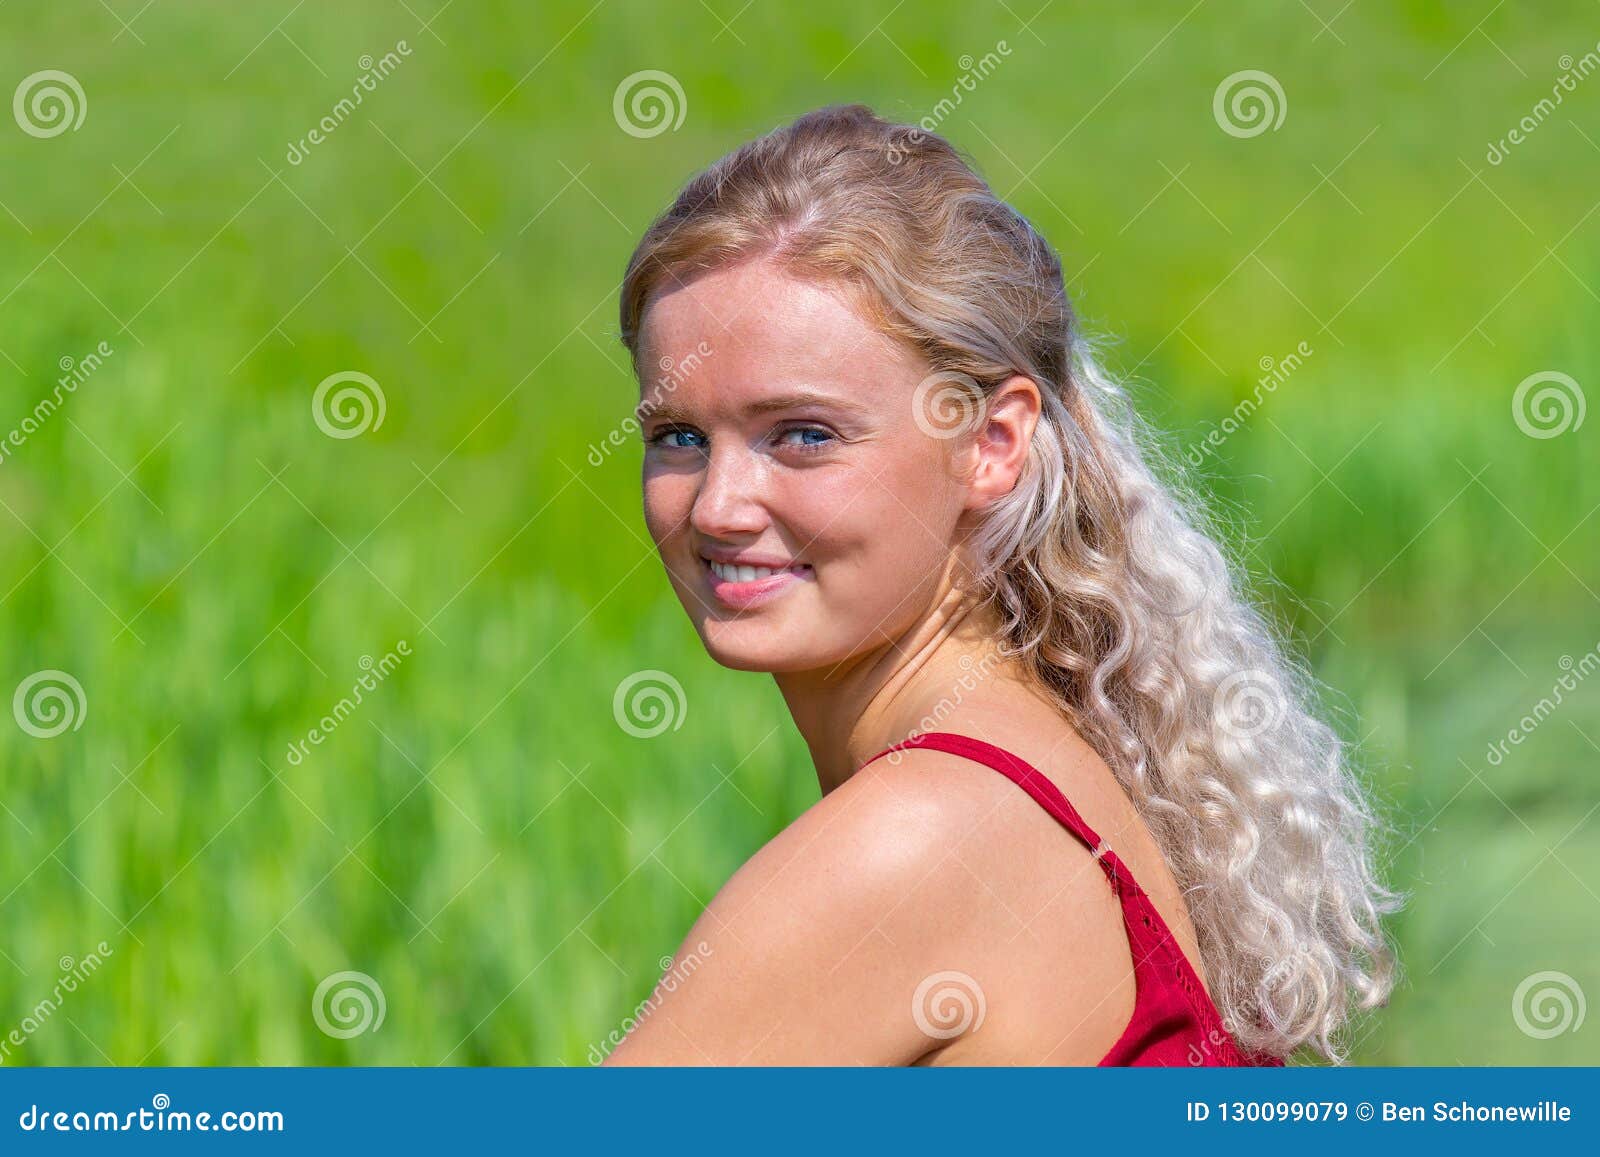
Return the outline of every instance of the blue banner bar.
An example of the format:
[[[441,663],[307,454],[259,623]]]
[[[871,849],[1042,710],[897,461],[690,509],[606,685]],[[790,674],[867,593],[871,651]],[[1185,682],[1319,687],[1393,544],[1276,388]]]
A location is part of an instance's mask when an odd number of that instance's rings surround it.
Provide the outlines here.
[[[17,1154],[91,1145],[117,1151],[165,1151],[188,1142],[215,1149],[220,1141],[315,1152],[393,1145],[408,1153],[426,1146],[507,1144],[524,1153],[577,1145],[597,1151],[656,1152],[681,1145],[694,1154],[790,1152],[901,1152],[913,1145],[1006,1152],[1008,1146],[1044,1143],[1054,1152],[1073,1153],[1092,1143],[1146,1153],[1164,1146],[1294,1144],[1295,1154],[1392,1152],[1422,1142],[1535,1145],[1539,1154],[1597,1151],[1597,1068],[1445,1068],[1229,1070],[975,1069],[918,1070],[752,1069],[642,1070],[399,1068],[0,1069],[0,1153]]]

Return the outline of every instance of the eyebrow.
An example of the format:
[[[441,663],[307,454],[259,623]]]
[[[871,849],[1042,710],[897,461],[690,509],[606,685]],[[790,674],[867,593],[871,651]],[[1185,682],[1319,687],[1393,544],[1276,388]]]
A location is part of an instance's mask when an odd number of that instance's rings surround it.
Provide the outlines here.
[[[802,390],[762,399],[745,407],[745,413],[753,415],[817,406],[838,409],[855,416],[864,416],[871,412],[868,407],[850,398],[811,391]],[[676,418],[682,416],[680,411],[674,407],[672,400],[668,399],[658,406],[653,406],[645,413],[645,403],[641,402],[635,409],[636,420],[646,417]]]
[[[747,412],[754,414],[801,408],[810,405],[838,408],[851,413],[862,414],[869,412],[867,407],[851,398],[812,391],[802,390],[761,400],[747,407]]]

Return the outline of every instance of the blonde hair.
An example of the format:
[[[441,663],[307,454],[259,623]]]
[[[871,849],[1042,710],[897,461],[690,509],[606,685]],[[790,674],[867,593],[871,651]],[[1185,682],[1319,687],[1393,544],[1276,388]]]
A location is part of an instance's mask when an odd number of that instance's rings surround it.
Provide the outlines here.
[[[1283,646],[1250,600],[1244,569],[1218,546],[1204,505],[1098,362],[1069,305],[1058,255],[943,137],[851,105],[821,108],[738,148],[693,178],[647,231],[631,258],[620,294],[621,335],[639,371],[639,329],[653,290],[703,271],[762,256],[796,274],[849,287],[873,322],[923,355],[939,385],[931,404],[978,412],[992,388],[1016,373],[1033,379],[1044,400],[1023,473],[1012,492],[991,506],[969,542],[982,599],[1002,613],[1005,652],[1019,657],[1118,777],[1161,848],[1188,902],[1213,999],[1241,1048],[1283,1057],[1305,1043],[1336,1064],[1347,1060],[1342,1031],[1355,1012],[1385,1004],[1399,970],[1380,923],[1407,899],[1378,880],[1371,843],[1380,825],[1337,733],[1319,717],[1316,681]]]

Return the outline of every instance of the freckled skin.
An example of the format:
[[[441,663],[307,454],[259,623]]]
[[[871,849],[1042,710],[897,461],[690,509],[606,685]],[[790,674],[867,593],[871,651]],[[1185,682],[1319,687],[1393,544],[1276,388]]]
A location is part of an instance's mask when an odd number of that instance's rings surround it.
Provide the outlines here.
[[[821,668],[904,632],[935,600],[967,492],[952,475],[946,443],[922,433],[913,420],[913,395],[927,370],[897,343],[868,325],[838,289],[790,278],[760,260],[709,273],[652,300],[642,328],[640,365],[681,364],[699,348],[713,351],[670,391],[648,381],[640,399],[659,398],[663,406],[645,419],[644,514],[672,583],[712,658],[730,668],[779,672]],[[711,597],[700,548],[718,546],[812,565],[813,575],[770,603],[746,609],[727,608]],[[806,390],[859,404],[860,413],[826,402],[770,413],[747,412],[752,402]],[[651,437],[677,423],[696,432],[650,443]]]

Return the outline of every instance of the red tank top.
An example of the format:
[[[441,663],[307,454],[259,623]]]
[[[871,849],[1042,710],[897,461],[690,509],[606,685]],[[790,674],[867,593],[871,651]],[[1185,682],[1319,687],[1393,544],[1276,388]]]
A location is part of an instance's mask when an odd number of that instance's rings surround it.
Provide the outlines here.
[[[1050,779],[1019,757],[982,740],[948,732],[920,733],[873,756],[868,763],[899,749],[922,747],[948,752],[988,766],[1014,782],[1092,851],[1120,901],[1134,965],[1136,996],[1131,1021],[1099,1066],[1281,1066],[1285,1062],[1277,1056],[1244,1052],[1226,1029],[1218,1010],[1157,909],[1118,856],[1094,832]]]

